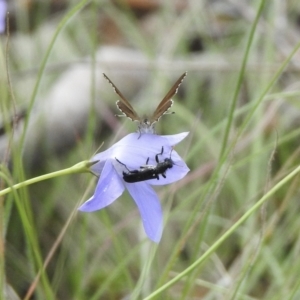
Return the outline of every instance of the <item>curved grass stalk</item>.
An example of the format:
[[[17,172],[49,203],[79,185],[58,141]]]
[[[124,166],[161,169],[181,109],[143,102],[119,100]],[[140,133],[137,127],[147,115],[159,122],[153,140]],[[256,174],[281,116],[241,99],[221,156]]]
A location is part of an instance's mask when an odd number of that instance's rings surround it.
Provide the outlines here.
[[[196,261],[178,275],[148,296],[143,300],[148,300],[152,299],[183,278],[198,267],[213,253],[214,253],[223,242],[234,233],[237,228],[244,222],[256,211],[272,196],[282,187],[290,181],[294,177],[300,172],[300,166],[299,166],[279,182],[268,192],[254,205],[230,228]]]

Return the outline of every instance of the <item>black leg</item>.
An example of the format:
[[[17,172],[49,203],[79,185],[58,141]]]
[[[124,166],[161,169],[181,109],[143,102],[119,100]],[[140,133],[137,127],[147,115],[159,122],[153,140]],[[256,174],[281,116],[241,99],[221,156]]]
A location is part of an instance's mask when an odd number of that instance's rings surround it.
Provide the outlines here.
[[[132,172],[127,168],[126,164],[122,163],[121,161],[116,158],[115,158],[117,162],[123,165],[128,171],[128,172]]]
[[[164,150],[163,146],[162,145],[162,149],[160,153],[156,154],[155,159],[158,164],[159,162],[158,155],[162,155]]]

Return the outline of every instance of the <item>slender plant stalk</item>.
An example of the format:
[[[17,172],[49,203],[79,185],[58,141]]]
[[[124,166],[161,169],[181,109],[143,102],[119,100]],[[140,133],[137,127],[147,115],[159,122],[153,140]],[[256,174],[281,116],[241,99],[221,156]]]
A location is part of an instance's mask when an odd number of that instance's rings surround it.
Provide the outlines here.
[[[246,66],[248,59],[250,51],[254,36],[257,26],[259,20],[266,0],[262,0],[260,3],[256,16],[251,28],[250,33],[242,62],[241,68],[237,82],[237,83],[231,105],[227,123],[223,139],[221,150],[219,157],[220,160],[223,156],[228,142],[228,139],[231,127],[233,122],[236,105],[241,87],[244,77],[246,69]]]
[[[279,182],[268,192],[254,205],[250,209],[231,227],[217,240],[204,254],[197,260],[182,272],[164,285],[145,298],[143,300],[148,300],[152,299],[183,278],[198,267],[213,253],[214,253],[223,242],[234,233],[237,228],[244,222],[256,211],[272,196],[282,187],[285,185],[294,177],[300,172],[300,165],[297,168]]]
[[[0,191],[0,197],[11,192],[26,186],[28,186],[35,183],[53,178],[60,176],[68,175],[72,174],[85,172],[89,172],[89,167],[92,164],[88,161],[84,161],[79,163],[78,163],[72,167],[57,171],[39,176],[22,182],[11,186],[7,188]]]

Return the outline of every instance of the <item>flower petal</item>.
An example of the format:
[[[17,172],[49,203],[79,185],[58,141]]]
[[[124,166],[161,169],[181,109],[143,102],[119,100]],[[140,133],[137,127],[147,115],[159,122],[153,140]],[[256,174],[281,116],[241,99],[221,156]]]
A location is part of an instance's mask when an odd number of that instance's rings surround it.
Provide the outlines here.
[[[115,158],[113,164],[118,172],[122,177],[122,172],[126,172],[134,170],[140,170],[141,166],[149,165],[150,166],[156,166],[157,162],[156,159],[156,155],[159,161],[163,161],[165,158],[169,158],[172,152],[172,148],[167,146],[162,146],[162,144],[157,145],[153,144],[146,149],[141,149],[137,147],[136,148],[124,149],[123,147],[123,152],[119,151],[115,153]],[[163,149],[163,155],[161,153]]]
[[[99,153],[92,157],[91,162],[98,161],[99,161],[90,168],[92,172],[96,174],[96,175],[100,175],[106,162],[106,160],[110,159],[112,155],[113,147],[110,148],[104,151]]]
[[[163,220],[162,211],[159,199],[155,192],[147,183],[143,182],[137,183],[125,183],[127,189],[137,205],[140,213],[145,231],[148,237],[153,241],[157,243],[160,241],[162,233],[163,224]]]
[[[149,163],[150,165],[150,161],[153,161],[152,165],[157,163],[155,161],[155,156],[161,153],[163,147],[163,154],[168,155],[168,157],[171,152],[173,145],[170,145],[169,141],[162,136],[151,134],[145,134],[133,133],[128,135],[121,140],[113,146],[113,156],[125,164],[130,170],[135,169],[139,169],[141,165],[145,165],[148,158],[150,159]]]
[[[131,152],[124,153],[118,157],[118,161],[114,159],[113,163],[117,171],[122,178],[123,176],[123,172],[127,173],[134,170],[145,171],[146,167],[150,167],[157,168],[158,162],[157,164],[156,157],[160,163],[164,163],[166,158],[171,158],[173,162],[173,166],[171,168],[167,168],[164,174],[165,174],[166,178],[161,175],[163,172],[158,175],[159,179],[152,179],[145,181],[149,184],[154,185],[164,185],[172,183],[181,179],[189,172],[189,169],[178,153],[171,148],[165,147],[164,146],[162,155],[161,153],[160,155],[161,149],[155,153],[151,153],[145,156],[145,151],[140,152],[133,148]],[[147,160],[148,160],[148,164],[146,165]],[[145,169],[141,169],[142,166]],[[151,173],[151,170],[148,171]]]
[[[3,33],[5,30],[6,16],[7,8],[7,4],[5,0],[0,0],[0,33]]]
[[[161,144],[166,146],[170,146],[170,147],[175,145],[182,141],[189,133],[190,132],[186,132],[178,134],[162,136],[154,134],[141,133],[133,133],[129,134],[122,139],[113,146],[125,146],[132,145],[133,147],[137,147],[146,148],[150,147],[154,144],[153,143],[157,144]]]
[[[98,175],[101,174],[103,168],[106,160],[111,159],[115,161],[113,163],[121,176],[123,171],[134,170],[138,170],[141,166],[146,164],[147,159],[149,158],[149,164],[156,165],[155,156],[161,152],[163,147],[163,155],[159,156],[160,161],[169,156],[173,146],[179,142],[189,134],[186,132],[180,134],[165,136],[159,136],[159,135],[143,133],[144,134],[134,133],[129,134],[123,138],[121,140],[105,151],[97,154],[90,161],[100,161],[91,167],[92,172]],[[116,159],[117,159],[124,164],[117,163]]]
[[[168,135],[162,136],[163,138],[167,140],[169,145],[172,146],[174,146],[183,140],[189,133],[190,132],[184,132],[179,134],[173,135]]]
[[[89,212],[101,209],[107,206],[117,199],[123,192],[125,188],[122,180],[115,170],[110,160],[108,160],[105,164],[103,169],[95,191],[94,195],[87,201],[82,205],[78,208],[81,211]]]
[[[171,156],[171,158],[173,162],[174,163],[172,168],[166,170],[165,174],[166,178],[163,178],[163,176],[159,174],[159,180],[155,179],[148,180],[147,183],[151,185],[163,185],[170,184],[177,181],[181,179],[188,173],[190,169],[188,167],[176,151],[172,151]]]

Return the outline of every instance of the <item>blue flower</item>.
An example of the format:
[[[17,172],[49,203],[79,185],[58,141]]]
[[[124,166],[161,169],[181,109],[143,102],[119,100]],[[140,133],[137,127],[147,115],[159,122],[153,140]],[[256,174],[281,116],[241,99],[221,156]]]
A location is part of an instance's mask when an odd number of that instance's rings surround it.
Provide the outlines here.
[[[95,211],[103,208],[109,205],[122,195],[126,187],[138,207],[146,234],[153,242],[159,243],[162,234],[163,222],[161,205],[157,195],[150,185],[163,185],[172,183],[181,179],[189,172],[189,168],[173,148],[173,147],[188,135],[187,133],[165,136],[150,134],[131,133],[122,139],[104,152],[99,153],[92,158],[90,162],[96,162],[91,168],[92,172],[100,176],[94,195],[79,208],[80,211],[89,212]],[[141,170],[141,166],[145,166],[147,161],[148,166],[157,166],[156,156],[161,163],[167,158],[171,158],[173,166],[165,171],[165,178],[160,174],[158,180],[156,178],[144,181],[132,183],[125,182],[123,178],[124,173],[134,170]]]
[[[0,0],[0,34],[4,32],[5,30],[6,16],[7,6],[7,2],[4,0]]]

